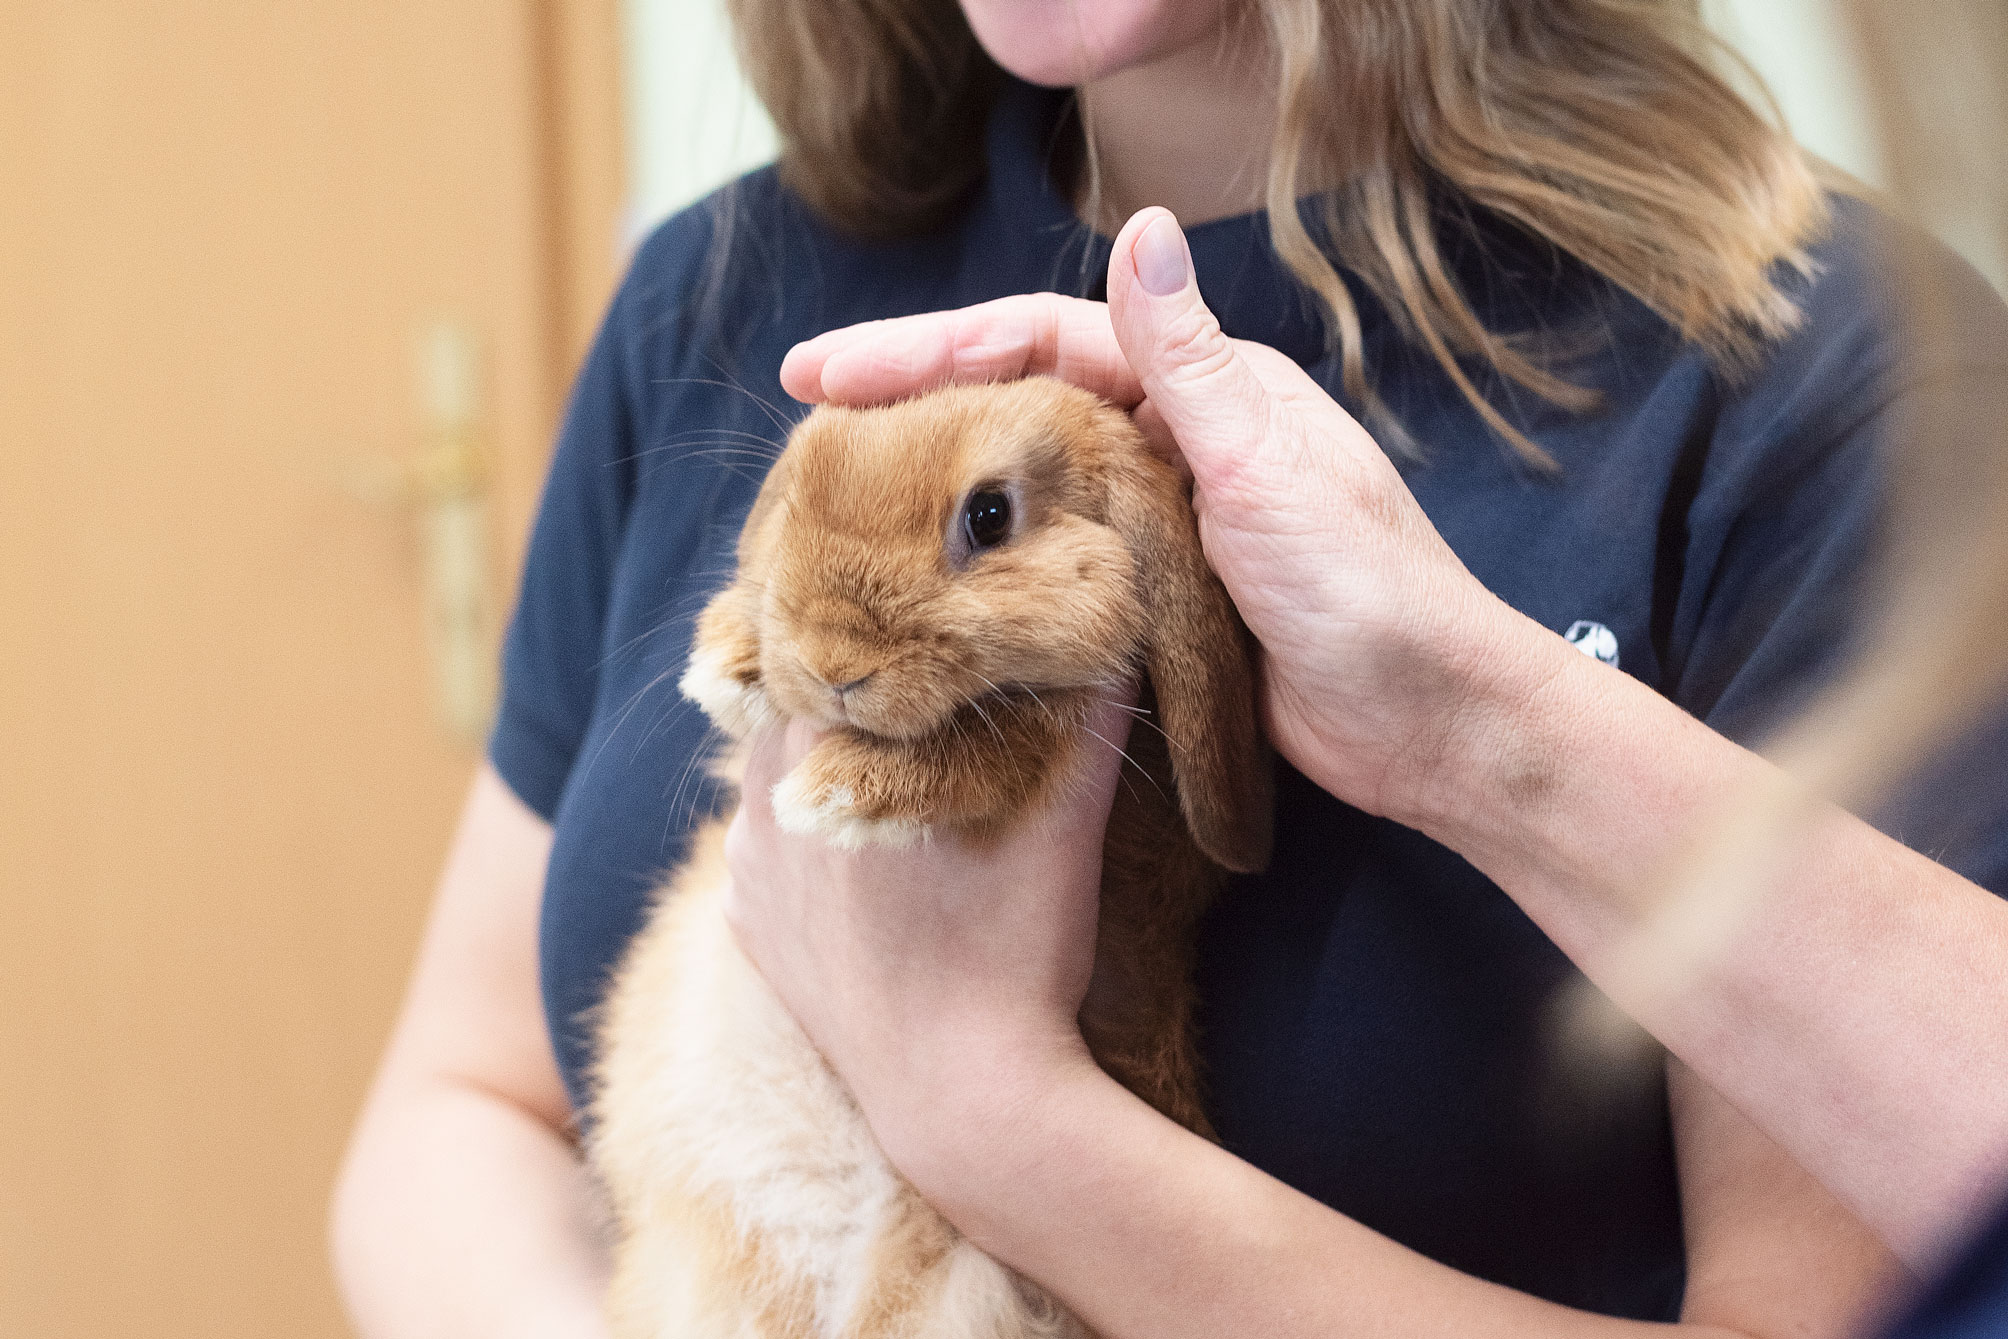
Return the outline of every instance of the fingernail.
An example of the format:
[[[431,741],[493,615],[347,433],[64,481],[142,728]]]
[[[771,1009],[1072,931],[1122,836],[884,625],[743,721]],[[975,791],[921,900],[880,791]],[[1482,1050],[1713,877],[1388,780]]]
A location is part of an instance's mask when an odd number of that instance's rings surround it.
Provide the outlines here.
[[[1156,296],[1168,296],[1181,291],[1187,285],[1191,266],[1186,241],[1175,219],[1167,214],[1155,218],[1138,238],[1133,248],[1133,258],[1138,278],[1147,292]]]

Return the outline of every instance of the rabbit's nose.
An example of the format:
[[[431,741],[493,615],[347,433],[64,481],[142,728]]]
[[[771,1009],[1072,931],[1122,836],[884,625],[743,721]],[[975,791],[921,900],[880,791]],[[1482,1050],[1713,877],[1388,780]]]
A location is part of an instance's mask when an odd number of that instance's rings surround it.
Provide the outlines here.
[[[872,680],[882,666],[871,664],[866,654],[837,652],[828,654],[806,662],[803,667],[831,690],[840,700]]]

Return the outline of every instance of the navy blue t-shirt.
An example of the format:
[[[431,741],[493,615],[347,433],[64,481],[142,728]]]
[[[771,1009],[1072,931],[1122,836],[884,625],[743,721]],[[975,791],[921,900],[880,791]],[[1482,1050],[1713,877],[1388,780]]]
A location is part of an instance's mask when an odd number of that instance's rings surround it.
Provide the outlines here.
[[[2002,1204],[2001,1215],[1970,1244],[1964,1254],[1910,1311],[1891,1328],[1886,1339],[2008,1339],[2008,1203]]]
[[[1062,98],[1013,84],[991,117],[987,181],[957,219],[919,238],[868,244],[833,231],[765,170],[669,221],[642,246],[579,379],[541,508],[506,653],[506,691],[491,751],[502,777],[556,829],[541,921],[542,980],[553,1045],[575,1101],[589,1063],[587,1015],[694,822],[719,802],[705,771],[706,721],[676,693],[695,613],[731,573],[734,539],[775,447],[803,412],[778,387],[780,359],[794,342],[836,326],[1046,289],[1100,295],[1108,243],[1080,227],[1048,170],[1065,133]],[[1632,1084],[1577,1085],[1558,1056],[1551,1002],[1578,974],[1514,902],[1454,853],[1413,831],[1350,809],[1283,768],[1273,868],[1230,889],[1201,935],[1202,1034],[1215,1121],[1228,1149],[1365,1224],[1457,1268],[1560,1302],[1638,1318],[1675,1319],[1684,1288],[1684,1251],[1663,1078],[1657,1065]],[[1842,201],[1815,278],[1790,280],[1808,321],[1745,378],[1731,380],[1634,299],[1502,222],[1445,213],[1444,245],[1481,314],[1497,328],[1551,330],[1586,345],[1567,373],[1604,393],[1600,410],[1576,416],[1494,386],[1500,404],[1560,465],[1545,475],[1521,464],[1364,290],[1355,286],[1375,385],[1424,452],[1402,472],[1429,517],[1479,580],[1518,609],[1618,665],[1731,737],[1748,740],[1791,713],[1842,651],[1878,516],[1880,428],[1903,387],[1867,239],[1877,220],[1863,205]],[[1260,215],[1194,226],[1188,234],[1201,289],[1229,334],[1278,347],[1336,392],[1340,377],[1309,298],[1274,257]],[[1896,833],[1996,891],[2008,888],[2008,800],[1970,778],[2008,735],[1970,745],[1960,781],[1894,819]],[[1975,276],[1960,276],[1972,308],[1962,354],[1976,366],[2008,367],[2008,318]]]

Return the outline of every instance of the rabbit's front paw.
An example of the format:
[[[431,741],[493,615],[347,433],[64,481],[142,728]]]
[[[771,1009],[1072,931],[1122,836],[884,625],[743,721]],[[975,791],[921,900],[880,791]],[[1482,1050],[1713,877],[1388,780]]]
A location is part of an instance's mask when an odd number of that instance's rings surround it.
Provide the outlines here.
[[[908,848],[926,839],[929,827],[917,815],[896,813],[882,794],[868,796],[860,792],[881,790],[862,777],[839,778],[836,769],[814,752],[774,787],[771,796],[776,821],[783,830],[803,835],[819,836],[838,848],[853,851],[871,847]]]
[[[758,678],[757,664],[737,660],[726,652],[707,647],[695,652],[678,684],[682,695],[699,706],[717,727],[735,739],[745,739],[757,729],[780,720]]]

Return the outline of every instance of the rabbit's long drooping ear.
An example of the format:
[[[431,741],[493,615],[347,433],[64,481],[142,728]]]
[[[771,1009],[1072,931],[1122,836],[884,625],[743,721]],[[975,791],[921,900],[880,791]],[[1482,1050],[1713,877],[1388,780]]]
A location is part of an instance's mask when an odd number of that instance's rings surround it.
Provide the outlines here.
[[[1204,560],[1186,485],[1166,462],[1140,455],[1117,465],[1108,476],[1107,520],[1125,541],[1135,561],[1147,626],[1146,665],[1169,746],[1182,812],[1200,849],[1216,863],[1235,872],[1251,872],[1267,866],[1273,835],[1273,779],[1271,763],[1257,723],[1251,639],[1226,592]]]

